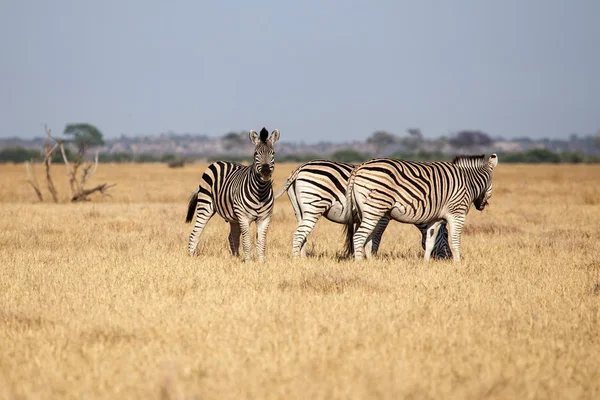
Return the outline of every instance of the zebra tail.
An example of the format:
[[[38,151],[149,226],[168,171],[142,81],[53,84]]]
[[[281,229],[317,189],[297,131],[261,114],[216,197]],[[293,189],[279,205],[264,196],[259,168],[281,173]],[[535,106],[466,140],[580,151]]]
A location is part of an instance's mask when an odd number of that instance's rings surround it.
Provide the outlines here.
[[[198,201],[198,195],[199,189],[192,193],[192,194],[189,199],[187,215],[185,223],[190,223],[193,219],[195,214],[196,208]]]
[[[354,252],[353,242],[354,228],[355,228],[354,223],[346,223],[344,226],[345,242],[343,256],[344,258],[348,258],[351,257]]]
[[[353,210],[354,206],[353,197],[354,199],[353,189],[355,177],[355,173],[358,169],[356,167],[352,172],[348,182],[345,195],[346,197],[346,203],[344,211],[345,226],[344,228],[345,236],[345,240],[344,253],[346,257],[350,257],[354,252],[354,248],[353,239],[355,227],[353,215]]]
[[[295,177],[290,176],[281,189],[275,194],[274,199],[276,200],[287,191],[291,184],[294,182],[295,178]]]
[[[308,162],[305,162],[297,167],[295,170],[293,170],[281,189],[275,194],[274,199],[276,200],[287,191],[289,187],[293,184],[302,169]]]

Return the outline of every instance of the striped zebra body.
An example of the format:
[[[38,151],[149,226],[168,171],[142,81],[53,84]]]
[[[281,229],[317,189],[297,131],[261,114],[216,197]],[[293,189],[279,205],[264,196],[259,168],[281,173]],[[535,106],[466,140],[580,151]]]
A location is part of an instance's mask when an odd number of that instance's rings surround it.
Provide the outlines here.
[[[203,230],[210,219],[215,213],[222,217],[230,226],[229,242],[231,251],[234,256],[239,256],[240,235],[241,235],[245,261],[250,258],[251,246],[250,223],[255,222],[257,226],[257,252],[259,260],[264,260],[266,241],[266,236],[272,214],[274,201],[271,178],[274,170],[274,151],[273,144],[279,139],[279,131],[274,130],[269,139],[267,131],[264,127],[259,136],[255,131],[250,131],[250,138],[255,145],[254,160],[253,164],[246,166],[236,163],[221,161],[211,163],[204,172],[198,189],[190,197],[186,222],[191,222],[195,214],[196,220],[188,241],[188,254],[193,255],[197,247]]]
[[[321,216],[335,223],[346,224],[346,189],[348,185],[348,181],[355,166],[351,164],[326,160],[314,160],[302,164],[294,170],[275,197],[276,199],[287,192],[299,224],[294,234],[292,250],[294,256],[306,257],[306,244],[308,236]],[[372,235],[368,237],[365,243],[365,253],[367,257],[377,253],[383,233],[389,222],[389,216],[385,215],[380,218]],[[443,259],[452,257],[447,238],[447,232],[445,224],[437,236],[434,248],[434,257]],[[425,249],[425,241],[427,229],[427,224],[420,224],[416,227],[421,231],[423,249]],[[359,222],[356,213],[352,213],[355,224]],[[347,246],[347,253],[351,252],[352,246]]]
[[[427,163],[388,159],[373,159],[362,164],[355,169],[350,177],[346,192],[347,210],[351,208],[355,209],[360,222],[353,236],[355,260],[360,260],[363,256],[362,246],[375,229],[380,219],[386,215],[400,222],[425,225],[427,236],[425,240],[425,260],[429,260],[438,232],[445,220],[449,226],[454,261],[460,261],[460,238],[466,216],[472,204],[479,210],[483,210],[492,194],[492,173],[499,159],[494,153],[487,161],[484,156],[458,156],[451,162],[437,162]],[[354,230],[353,224],[347,222],[347,230]]]

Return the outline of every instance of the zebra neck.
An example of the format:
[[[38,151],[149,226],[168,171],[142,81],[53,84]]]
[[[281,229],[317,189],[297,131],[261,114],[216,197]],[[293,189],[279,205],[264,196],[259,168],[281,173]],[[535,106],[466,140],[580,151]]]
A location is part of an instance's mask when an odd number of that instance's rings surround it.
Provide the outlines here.
[[[484,171],[480,168],[468,167],[462,167],[460,168],[463,173],[465,177],[465,184],[467,192],[471,201],[474,201],[478,197],[485,187],[486,181],[486,175]]]
[[[248,179],[248,183],[250,188],[253,193],[257,195],[261,199],[266,200],[269,195],[272,191],[272,182],[262,180],[254,165],[251,165],[250,171]]]

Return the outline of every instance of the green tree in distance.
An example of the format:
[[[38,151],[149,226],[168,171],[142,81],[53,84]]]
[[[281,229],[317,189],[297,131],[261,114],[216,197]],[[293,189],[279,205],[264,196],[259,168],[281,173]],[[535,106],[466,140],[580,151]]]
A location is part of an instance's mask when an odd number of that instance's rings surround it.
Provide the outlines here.
[[[228,151],[237,148],[244,148],[249,143],[248,138],[248,132],[245,131],[235,132],[232,131],[225,134],[221,139],[223,143],[224,148]]]
[[[415,153],[420,147],[424,140],[421,130],[417,128],[408,128],[407,130],[408,136],[401,139],[405,149],[410,153]]]
[[[88,148],[98,146],[104,145],[103,135],[99,129],[92,124],[84,123],[78,123],[74,124],[68,124],[65,128],[63,134],[72,137],[68,141],[75,146],[80,157],[83,156]]]
[[[393,134],[386,131],[379,130],[381,131],[376,131],[367,139],[366,143],[374,145],[376,149],[377,153],[379,153],[390,146],[398,142],[398,138]]]

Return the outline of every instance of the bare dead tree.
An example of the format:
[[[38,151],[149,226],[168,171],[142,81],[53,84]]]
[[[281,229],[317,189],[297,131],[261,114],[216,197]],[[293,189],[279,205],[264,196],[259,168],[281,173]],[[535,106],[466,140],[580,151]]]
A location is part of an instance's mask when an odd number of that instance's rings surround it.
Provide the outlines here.
[[[43,196],[41,192],[37,178],[35,174],[35,169],[30,164],[30,162],[26,161],[25,164],[27,175],[28,176],[27,181],[32,187],[34,190],[39,200],[39,201],[43,202]],[[33,160],[31,162],[33,165]]]
[[[48,141],[45,146],[44,153],[44,162],[46,174],[47,187],[55,203],[58,203],[58,198],[57,191],[53,182],[51,174],[51,170],[52,158],[58,147],[58,143],[51,147],[50,140],[51,135],[50,130],[45,124],[45,130],[49,140]],[[32,159],[31,162],[26,162],[25,165],[28,178],[27,181],[33,188],[39,200],[43,202],[43,197],[35,171],[34,162]]]
[[[50,129],[45,124],[45,130],[48,137],[48,141],[45,146],[45,156],[44,161],[46,173],[47,186],[50,193],[55,203],[58,203],[58,197],[56,189],[52,179],[50,171],[51,171],[52,158],[54,154],[58,147],[58,142],[53,146],[50,145],[51,133]]]
[[[105,194],[108,189],[115,186],[115,184],[109,185],[106,183],[96,186],[90,189],[85,189],[84,186],[87,181],[96,171],[98,167],[98,152],[96,152],[93,164],[88,164],[81,156],[76,159],[72,167],[68,159],[62,143],[61,143],[60,147],[64,162],[67,168],[72,195],[71,201],[88,201],[88,196],[93,193],[98,192]],[[77,180],[77,172],[80,167],[81,169],[81,178]]]
[[[87,181],[91,178],[98,168],[98,152],[96,152],[93,164],[89,164],[84,157],[83,150],[80,149],[72,165],[69,161],[65,150],[64,141],[56,139],[50,135],[50,131],[48,130],[47,134],[59,146],[63,160],[67,169],[67,173],[72,195],[71,202],[88,201],[88,196],[96,192],[99,192],[105,194],[108,189],[115,186],[115,184],[110,185],[106,183],[98,185],[89,189],[85,189],[84,187]],[[77,173],[81,167],[81,176],[78,180]]]
[[[52,158],[59,148],[67,170],[67,175],[71,191],[71,202],[88,201],[88,196],[96,192],[103,194],[107,194],[107,190],[115,185],[110,185],[106,183],[98,185],[92,188],[86,189],[85,185],[98,169],[98,152],[95,153],[94,163],[88,163],[84,158],[85,146],[80,146],[77,156],[72,164],[69,162],[65,148],[65,141],[52,136],[50,129],[45,124],[44,128],[48,139],[44,149],[44,162],[46,173],[47,187],[55,203],[58,203],[58,194],[51,175]],[[43,197],[35,171],[33,160],[30,162],[26,162],[27,181],[33,188],[39,200],[43,202]],[[81,171],[80,177],[77,176],[80,169]]]
[[[67,175],[69,180],[69,184],[71,189],[72,195],[75,195],[77,186],[76,175],[78,167],[79,169],[79,164],[80,163],[76,162],[72,169],[69,162],[65,151],[64,144],[60,141],[60,149],[67,171]],[[77,160],[80,161],[82,157],[77,157]]]
[[[50,173],[51,169],[52,158],[55,151],[57,147],[51,148],[48,144],[46,147],[46,153],[44,162],[45,166],[46,174],[47,186],[50,193],[55,203],[57,203],[58,199],[57,192],[55,187]]]

